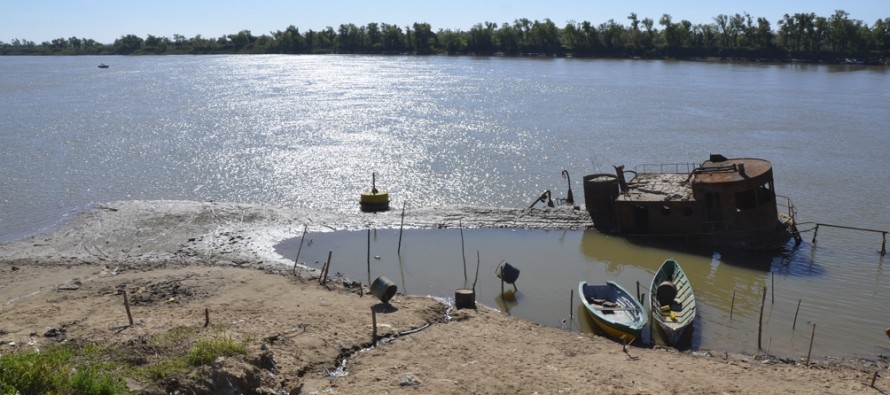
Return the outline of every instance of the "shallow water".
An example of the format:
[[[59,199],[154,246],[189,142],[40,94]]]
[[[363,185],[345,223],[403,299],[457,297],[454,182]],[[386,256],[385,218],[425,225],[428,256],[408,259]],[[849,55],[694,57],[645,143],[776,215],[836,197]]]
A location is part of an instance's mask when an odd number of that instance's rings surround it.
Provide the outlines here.
[[[577,294],[578,281],[602,283],[615,280],[629,291],[647,293],[654,273],[666,258],[671,257],[680,262],[694,287],[698,305],[692,347],[753,354],[757,349],[757,329],[764,286],[766,291],[761,347],[766,352],[785,357],[802,357],[806,355],[813,324],[818,322],[813,355],[873,358],[887,351],[883,346],[884,306],[890,301],[882,271],[882,259],[875,253],[871,262],[847,260],[843,265],[824,266],[816,261],[832,261],[846,254],[827,247],[803,247],[776,255],[739,253],[729,256],[693,250],[685,252],[635,244],[625,239],[601,234],[595,231],[563,231],[472,229],[407,230],[403,232],[399,254],[399,232],[390,228],[356,232],[309,233],[300,252],[300,261],[320,269],[331,251],[331,273],[368,283],[381,275],[395,283],[401,293],[453,298],[455,289],[471,288],[475,280],[477,302],[496,308],[508,314],[555,327],[568,327],[570,321],[575,331],[585,322],[576,313],[570,317],[580,303]],[[504,301],[495,271],[502,262],[508,262],[520,270],[515,300]],[[293,238],[279,244],[276,251],[290,259],[295,259],[301,238]],[[864,297],[872,302],[860,305],[849,300]],[[477,261],[480,265],[478,281],[475,276]],[[850,297],[850,290],[855,288],[856,297]],[[464,260],[468,276],[464,280]],[[514,289],[507,283],[508,294]],[[873,328],[872,333],[861,328]]]

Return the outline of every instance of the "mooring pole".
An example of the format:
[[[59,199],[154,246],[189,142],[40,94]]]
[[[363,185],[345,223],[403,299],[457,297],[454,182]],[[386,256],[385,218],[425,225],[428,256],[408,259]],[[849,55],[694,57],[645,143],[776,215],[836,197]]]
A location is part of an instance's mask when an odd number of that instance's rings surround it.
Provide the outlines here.
[[[805,366],[809,366],[811,353],[812,349],[815,332],[816,325],[817,324],[813,323],[812,332],[807,356]]]
[[[818,223],[817,223],[814,229],[814,235],[813,233],[812,243],[815,244],[816,242],[816,237],[818,233],[819,225]]]
[[[882,256],[886,255],[886,244],[887,234],[888,232],[884,231],[886,232],[882,232],[882,243],[881,254]]]
[[[799,299],[796,310],[793,323],[792,330],[794,330],[796,326],[796,321],[798,316],[799,310],[801,303],[802,299]]]
[[[463,265],[465,280],[465,286],[468,281],[466,264],[465,249],[464,239],[462,227],[462,220],[459,220],[459,228],[461,240],[461,249],[462,253]]]
[[[765,303],[765,299],[767,291],[766,287],[764,287],[762,295],[762,300],[758,325],[758,351],[762,351],[762,324],[763,312]]]
[[[574,290],[575,289],[571,289],[570,292],[570,304],[569,325],[569,331],[572,332],[573,316],[573,312],[574,312],[573,308]]]
[[[734,319],[733,318],[734,304],[735,295],[735,291],[733,288],[731,303],[730,316],[730,320]]]
[[[308,225],[304,224],[304,229],[302,234],[300,246],[299,246],[297,254],[294,261],[293,274],[296,275],[296,270],[298,262],[298,261],[305,237],[307,230]]]
[[[405,214],[406,202],[403,202],[403,209],[401,215],[401,221],[399,231],[399,237],[397,250],[397,254],[400,255],[400,250],[401,246],[404,221]]]
[[[370,248],[371,230],[372,229],[368,228],[367,233],[367,254],[366,258],[367,262],[367,269],[368,281],[369,287],[371,284],[371,278],[370,257]]]

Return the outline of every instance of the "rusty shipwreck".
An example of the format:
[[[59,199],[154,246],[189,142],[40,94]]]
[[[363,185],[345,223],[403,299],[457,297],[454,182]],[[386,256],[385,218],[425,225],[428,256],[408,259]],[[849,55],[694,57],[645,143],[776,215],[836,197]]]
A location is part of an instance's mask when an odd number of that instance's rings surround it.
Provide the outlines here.
[[[700,164],[675,164],[641,165],[629,171],[622,166],[615,166],[616,174],[602,173],[585,176],[583,180],[586,207],[597,230],[640,239],[674,240],[686,243],[725,246],[747,250],[777,250],[786,245],[791,237],[799,238],[795,224],[795,210],[790,199],[776,194],[771,163],[767,160],[751,158],[729,159],[721,155],[711,155],[709,159]]]

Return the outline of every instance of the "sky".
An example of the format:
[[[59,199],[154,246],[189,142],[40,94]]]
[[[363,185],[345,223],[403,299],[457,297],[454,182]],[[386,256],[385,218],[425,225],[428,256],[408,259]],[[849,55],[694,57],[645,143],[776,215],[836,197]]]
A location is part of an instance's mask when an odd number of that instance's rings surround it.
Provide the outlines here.
[[[435,32],[441,29],[468,30],[478,23],[493,22],[499,25],[523,18],[542,21],[548,18],[561,28],[571,21],[578,22],[588,21],[597,25],[612,19],[623,25],[628,25],[627,16],[634,11],[640,19],[650,18],[657,22],[664,13],[670,15],[675,23],[685,19],[695,24],[713,23],[713,18],[721,14],[730,15],[748,13],[754,18],[765,17],[776,31],[783,14],[810,13],[829,18],[837,10],[847,11],[851,19],[860,20],[870,26],[878,19],[890,18],[890,0],[796,0],[756,0],[738,1],[716,0],[468,0],[433,1],[415,0],[248,0],[3,0],[0,4],[0,41],[8,43],[17,37],[39,43],[57,38],[90,38],[108,45],[124,35],[131,34],[144,38],[149,35],[172,38],[175,33],[191,38],[197,35],[207,38],[215,38],[248,30],[255,36],[285,29],[292,24],[302,32],[310,30],[319,31],[329,26],[337,30],[339,25],[352,23],[362,27],[372,22],[394,24],[403,28],[417,22],[429,23]]]

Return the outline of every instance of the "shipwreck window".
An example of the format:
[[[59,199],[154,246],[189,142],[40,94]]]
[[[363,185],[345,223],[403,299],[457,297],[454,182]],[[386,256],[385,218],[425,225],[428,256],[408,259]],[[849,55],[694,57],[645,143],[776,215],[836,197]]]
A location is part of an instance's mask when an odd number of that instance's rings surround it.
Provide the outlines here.
[[[748,210],[757,207],[757,196],[755,190],[749,190],[748,191],[736,192],[735,197],[736,206],[737,210],[742,211]]]
[[[665,217],[670,215],[671,213],[671,209],[669,206],[663,205],[660,210],[660,214]]]
[[[774,196],[772,190],[772,186],[769,182],[759,186],[756,192],[757,194],[757,200],[758,204],[765,204],[773,201]]]

